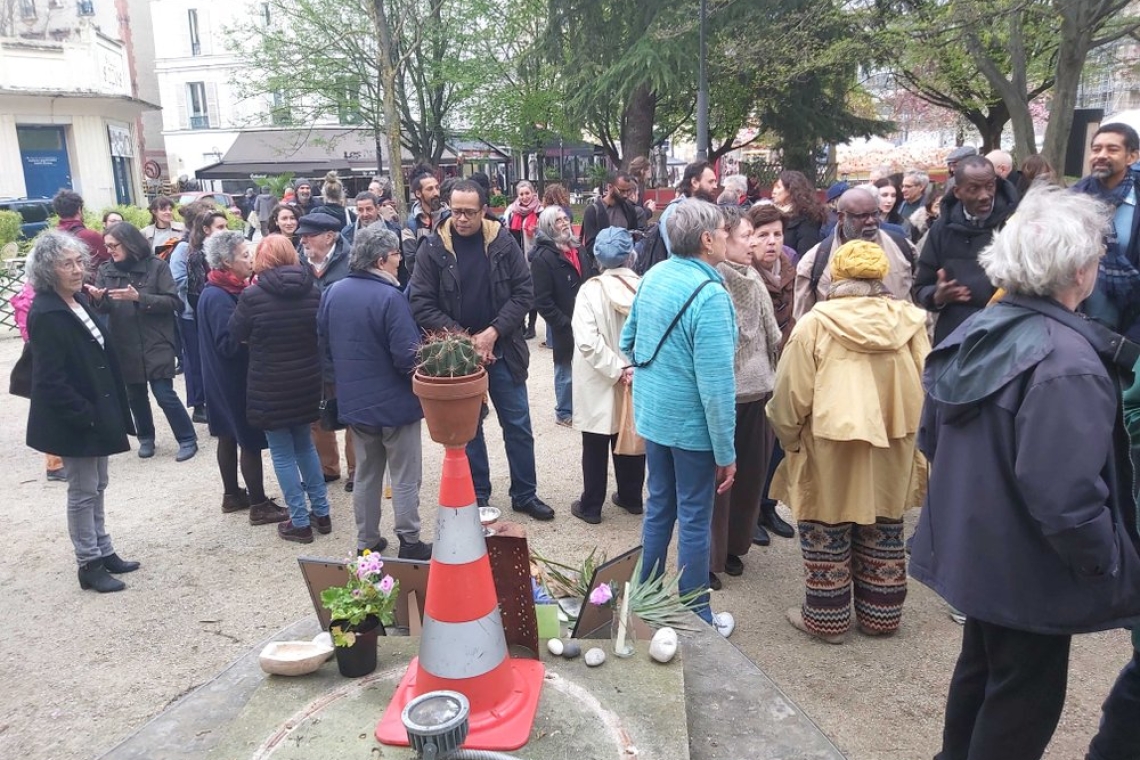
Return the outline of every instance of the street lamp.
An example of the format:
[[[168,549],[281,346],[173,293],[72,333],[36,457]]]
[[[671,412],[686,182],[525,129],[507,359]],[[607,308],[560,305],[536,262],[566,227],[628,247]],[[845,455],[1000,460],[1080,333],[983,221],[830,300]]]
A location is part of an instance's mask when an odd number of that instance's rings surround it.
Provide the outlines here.
[[[708,155],[707,148],[709,142],[708,127],[708,105],[709,95],[708,91],[707,70],[706,24],[707,16],[707,0],[700,0],[699,21],[699,74],[697,104],[697,147],[696,154],[697,160],[707,160]]]

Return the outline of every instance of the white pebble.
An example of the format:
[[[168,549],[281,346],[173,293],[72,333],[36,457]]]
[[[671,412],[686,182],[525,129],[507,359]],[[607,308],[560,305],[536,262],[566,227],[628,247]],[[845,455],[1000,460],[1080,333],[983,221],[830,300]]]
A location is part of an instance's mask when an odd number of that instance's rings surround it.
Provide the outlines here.
[[[676,654],[678,647],[678,639],[676,631],[669,627],[664,627],[657,631],[652,638],[649,649],[650,656],[659,663],[667,663],[671,661]]]
[[[547,649],[552,655],[561,656],[564,650],[563,642],[560,639],[554,638],[547,641]]]
[[[604,651],[600,648],[592,648],[586,652],[584,658],[585,664],[589,667],[596,667],[601,665],[605,662],[606,656]]]

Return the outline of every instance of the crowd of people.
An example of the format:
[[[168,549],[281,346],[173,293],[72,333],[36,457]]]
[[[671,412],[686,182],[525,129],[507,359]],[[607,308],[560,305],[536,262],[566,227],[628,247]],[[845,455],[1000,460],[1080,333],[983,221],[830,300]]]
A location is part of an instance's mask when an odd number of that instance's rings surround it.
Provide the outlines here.
[[[949,692],[940,760],[1038,759],[1054,732],[1064,700],[1071,635],[1140,624],[1140,550],[1130,437],[1140,436],[1140,384],[1132,385],[1140,335],[1140,216],[1136,209],[1140,137],[1126,125],[1104,125],[1091,139],[1092,174],[1068,190],[1039,158],[1016,171],[1008,154],[959,149],[948,156],[948,182],[937,189],[924,169],[877,170],[866,185],[839,183],[819,192],[801,172],[782,171],[766,199],[741,174],[722,177],[705,161],[686,166],[677,197],[659,212],[634,171],[615,172],[585,209],[579,236],[564,190],[521,183],[503,219],[491,212],[486,175],[440,181],[430,170],[411,179],[412,213],[401,223],[381,187],[357,195],[352,220],[334,174],[326,178],[321,199],[298,181],[291,202],[254,201],[263,236],[255,246],[208,203],[182,207],[183,229],[175,228],[170,200],[156,199],[147,229],[112,221],[101,236],[82,227],[82,200],[67,190],[55,199],[62,224],[35,240],[22,303],[33,364],[27,444],[54,457],[47,469],[68,482],[67,515],[83,589],[122,590],[120,575],[140,567],[116,554],[103,518],[109,456],[127,450],[134,435],[142,458],[157,452],[148,388],[165,415],[182,462],[197,453],[196,422],[216,437],[223,512],[247,510],[252,525],[275,524],[282,540],[307,543],[332,530],[327,484],[339,479],[342,428],[359,552],[388,550],[379,528],[386,472],[390,480],[399,557],[431,558],[421,534],[422,412],[410,385],[421,335],[446,328],[469,333],[489,377],[488,401],[501,423],[512,510],[546,522],[557,514],[539,495],[527,376],[540,313],[554,365],[555,421],[581,434],[581,494],[568,513],[590,525],[602,523],[612,458],[615,507],[642,517],[643,574],[662,573],[676,531],[680,590],[700,618],[728,637],[736,621],[710,594],[745,571],[749,547],[799,535],[805,596],[785,614],[790,626],[823,643],[841,645],[852,631],[888,638],[902,625],[909,573],[943,597],[965,634]],[[1090,760],[1140,757],[1140,639],[1108,700]],[[483,422],[467,450],[479,506],[493,498]],[[285,506],[266,496],[261,454],[267,447]],[[921,506],[916,534],[904,536],[903,514]],[[172,388],[178,360],[187,384],[185,403]],[[794,525],[779,516],[778,501],[790,508]]]

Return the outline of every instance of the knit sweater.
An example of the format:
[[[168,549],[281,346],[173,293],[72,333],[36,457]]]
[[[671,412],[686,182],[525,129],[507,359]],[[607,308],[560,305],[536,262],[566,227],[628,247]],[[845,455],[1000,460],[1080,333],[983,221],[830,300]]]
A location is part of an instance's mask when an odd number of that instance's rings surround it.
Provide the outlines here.
[[[672,257],[651,269],[644,277],[621,335],[621,351],[634,362],[647,362],[660,343],[662,348],[649,366],[636,369],[633,385],[635,423],[639,434],[659,445],[695,451],[712,451],[719,467],[734,463],[735,405],[734,355],[737,327],[731,300],[716,269],[700,259]],[[712,279],[714,284],[704,287],[685,311],[672,333],[662,342],[665,331],[693,293],[704,281]]]
[[[774,309],[770,295],[759,273],[749,264],[743,265],[725,261],[718,264],[716,269],[722,276],[735,310],[738,332],[734,361],[737,403],[747,403],[758,400],[771,392],[774,386],[776,361],[782,336],[774,315]]]

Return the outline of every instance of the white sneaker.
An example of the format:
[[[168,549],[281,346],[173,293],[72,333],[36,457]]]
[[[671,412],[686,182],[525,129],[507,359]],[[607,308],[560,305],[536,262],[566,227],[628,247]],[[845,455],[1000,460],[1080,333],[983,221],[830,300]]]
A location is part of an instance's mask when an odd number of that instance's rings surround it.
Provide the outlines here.
[[[720,634],[726,638],[730,637],[735,628],[735,620],[732,614],[728,612],[720,612],[713,614],[712,625]]]
[[[963,626],[967,618],[964,614],[953,607],[948,605],[948,613],[950,618],[956,623]]]

